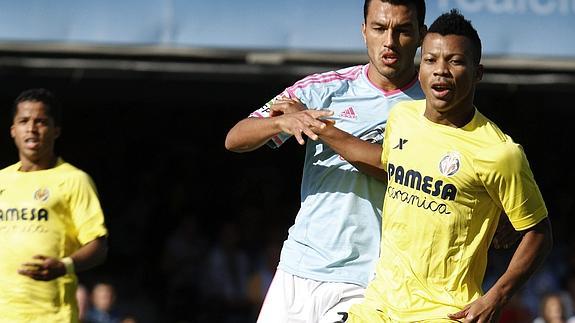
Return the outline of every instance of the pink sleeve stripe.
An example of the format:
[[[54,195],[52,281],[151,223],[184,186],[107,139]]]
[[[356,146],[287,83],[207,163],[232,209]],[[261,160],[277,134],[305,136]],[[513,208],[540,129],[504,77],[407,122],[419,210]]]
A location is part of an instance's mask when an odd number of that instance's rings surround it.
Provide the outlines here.
[[[254,116],[259,118],[263,118],[264,116],[260,113],[257,111],[255,111],[251,113],[250,116]]]
[[[344,80],[348,79],[355,79],[358,75],[361,70],[361,65],[351,69],[343,74],[338,73],[334,71],[320,74],[311,75],[295,83],[294,86],[299,87],[304,87],[312,83],[323,83],[338,79]]]
[[[352,80],[357,78],[361,71],[362,66],[357,66],[342,74],[335,72],[330,72],[319,74],[309,76],[297,82],[286,90],[291,94],[289,95],[293,95],[294,91],[316,83],[325,83],[330,82],[336,80]]]

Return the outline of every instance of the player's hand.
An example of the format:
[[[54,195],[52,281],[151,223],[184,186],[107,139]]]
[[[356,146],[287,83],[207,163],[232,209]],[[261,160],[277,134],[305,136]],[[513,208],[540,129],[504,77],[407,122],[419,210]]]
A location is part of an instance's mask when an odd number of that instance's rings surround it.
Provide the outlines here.
[[[498,322],[501,309],[504,306],[500,304],[487,293],[475,301],[468,305],[462,310],[456,313],[448,314],[448,318],[452,320],[456,320],[463,323],[469,323],[473,322],[484,323],[494,323]]]
[[[41,255],[37,255],[32,258],[36,261],[23,263],[21,268],[17,272],[22,275],[27,276],[35,280],[42,281],[49,281],[57,278],[62,276],[66,274],[66,266],[59,259],[45,256]]]
[[[522,235],[520,232],[515,230],[505,213],[502,213],[500,216],[498,225],[493,239],[492,244],[495,249],[508,249],[521,239]]]
[[[319,136],[324,135],[329,135],[329,133],[333,128],[334,130],[335,120],[329,119],[321,119],[319,120],[325,124],[320,128],[316,127],[312,127],[310,128],[315,134]]]
[[[318,131],[326,127],[326,123],[319,119],[331,116],[334,112],[327,110],[308,110],[299,100],[281,97],[276,99],[270,108],[272,116],[277,116],[277,122],[281,131],[292,135],[295,137],[299,144],[304,145],[306,141],[302,138],[304,134],[313,140],[317,140],[318,136],[314,131]]]
[[[293,135],[301,145],[305,144],[303,137],[304,134],[313,140],[318,140],[318,135],[311,129],[322,129],[326,127],[326,123],[322,122],[319,118],[331,116],[334,112],[327,110],[306,110],[292,113],[284,114],[278,117],[277,120],[278,125],[282,132],[284,132]]]
[[[279,116],[288,113],[292,113],[302,111],[308,109],[297,97],[291,98],[282,96],[275,99],[274,102],[270,108],[270,116],[274,117],[275,116]]]

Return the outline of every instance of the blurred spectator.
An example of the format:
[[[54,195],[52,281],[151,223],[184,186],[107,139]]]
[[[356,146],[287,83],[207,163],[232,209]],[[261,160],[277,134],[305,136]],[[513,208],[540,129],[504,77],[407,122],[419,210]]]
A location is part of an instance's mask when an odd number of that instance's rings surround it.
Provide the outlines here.
[[[532,323],[575,323],[575,317],[568,317],[566,310],[565,298],[562,293],[557,293],[553,292],[544,295],[540,303],[539,316]]]
[[[111,283],[99,282],[92,287],[91,298],[91,306],[86,315],[86,323],[120,323],[122,317],[115,307],[116,303],[116,292],[114,287]]]
[[[88,289],[82,284],[78,284],[78,287],[76,291],[76,298],[78,305],[78,314],[79,322],[83,323],[87,321],[85,321],[86,314],[90,306],[90,298]]]

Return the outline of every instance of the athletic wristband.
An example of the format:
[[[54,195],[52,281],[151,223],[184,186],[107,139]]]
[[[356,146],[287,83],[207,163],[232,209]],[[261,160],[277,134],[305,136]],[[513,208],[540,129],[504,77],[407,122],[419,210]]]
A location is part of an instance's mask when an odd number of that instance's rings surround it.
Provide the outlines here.
[[[73,259],[70,257],[65,257],[61,259],[61,262],[64,263],[66,270],[66,274],[73,274],[75,271]]]

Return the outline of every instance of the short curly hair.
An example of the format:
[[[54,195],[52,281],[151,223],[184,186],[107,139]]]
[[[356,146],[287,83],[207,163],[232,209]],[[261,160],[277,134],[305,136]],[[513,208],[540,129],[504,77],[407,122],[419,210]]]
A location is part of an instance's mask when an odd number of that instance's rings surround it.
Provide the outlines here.
[[[444,36],[449,35],[458,35],[466,37],[471,41],[474,61],[475,64],[479,64],[481,60],[482,50],[481,40],[480,39],[478,33],[470,21],[466,19],[457,9],[451,9],[450,11],[442,14],[431,24],[428,30],[428,33],[436,33]]]

